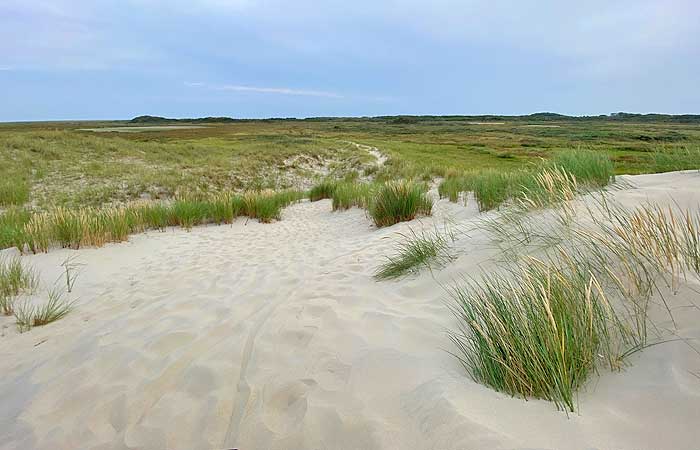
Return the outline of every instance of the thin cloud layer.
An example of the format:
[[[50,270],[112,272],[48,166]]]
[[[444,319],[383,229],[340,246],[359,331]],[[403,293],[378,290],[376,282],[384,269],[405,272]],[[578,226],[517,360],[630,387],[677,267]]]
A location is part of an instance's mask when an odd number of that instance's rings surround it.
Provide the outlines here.
[[[636,0],[573,2],[545,0],[539,2],[470,0],[311,1],[255,0],[125,0],[74,0],[34,1],[6,0],[0,4],[0,67],[15,69],[2,71],[2,81],[12,94],[0,111],[0,119],[23,118],[28,114],[98,115],[102,117],[130,116],[134,108],[157,108],[162,113],[190,116],[197,112],[247,116],[365,115],[403,113],[522,113],[545,110],[586,115],[620,110],[674,112],[698,112],[700,104],[695,78],[700,68],[700,3],[694,0]],[[57,92],[69,92],[77,111],[61,109]],[[181,84],[186,79],[205,80],[200,90]],[[104,100],[101,109],[91,104],[96,98]]]

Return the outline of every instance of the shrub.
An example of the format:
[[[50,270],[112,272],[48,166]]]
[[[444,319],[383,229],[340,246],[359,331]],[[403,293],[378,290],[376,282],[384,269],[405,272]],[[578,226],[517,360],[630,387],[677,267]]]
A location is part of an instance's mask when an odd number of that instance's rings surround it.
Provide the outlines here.
[[[400,181],[398,182],[389,182],[380,187],[372,199],[369,206],[369,213],[373,220],[376,226],[381,227],[393,225],[399,222],[412,220],[419,215],[430,215],[432,208],[432,199],[428,196],[424,185],[406,181]]]

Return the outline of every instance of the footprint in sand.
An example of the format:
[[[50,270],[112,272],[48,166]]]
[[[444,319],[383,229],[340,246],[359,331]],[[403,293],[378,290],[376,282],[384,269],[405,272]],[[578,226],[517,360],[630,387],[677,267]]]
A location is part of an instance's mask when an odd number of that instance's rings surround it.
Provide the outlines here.
[[[316,381],[309,379],[288,382],[278,385],[271,383],[265,386],[263,390],[263,421],[269,429],[283,436],[292,432],[301,425],[308,409],[307,393],[316,386]]]

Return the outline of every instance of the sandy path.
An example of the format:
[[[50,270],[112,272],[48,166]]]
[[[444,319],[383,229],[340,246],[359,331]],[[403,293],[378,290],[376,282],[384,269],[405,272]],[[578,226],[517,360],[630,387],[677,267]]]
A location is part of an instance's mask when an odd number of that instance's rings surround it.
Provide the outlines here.
[[[74,291],[80,302],[75,311],[59,322],[20,335],[8,329],[0,343],[0,448],[83,448],[200,449],[236,447],[242,449],[359,449],[614,448],[618,449],[693,448],[700,437],[700,379],[700,358],[679,342],[653,347],[633,358],[634,365],[621,374],[605,373],[580,394],[580,413],[568,417],[546,401],[522,401],[492,391],[471,381],[447,350],[451,347],[443,331],[455,324],[444,305],[445,295],[440,286],[463,273],[475,273],[496,251],[477,233],[460,243],[460,258],[446,269],[397,282],[375,283],[370,274],[391,250],[396,231],[407,231],[409,223],[376,231],[360,209],[332,214],[329,201],[297,204],[285,210],[282,221],[267,225],[241,220],[232,225],[136,235],[127,243],[76,252],[63,250],[23,258],[41,271],[43,281],[50,283],[61,274],[60,262],[76,253],[85,266]],[[640,188],[619,190],[615,195],[629,205],[649,198],[669,200],[669,196],[692,205],[700,202],[700,175],[687,173],[628,178]],[[433,218],[422,220],[423,227],[442,223],[447,216],[463,224],[477,215],[473,205],[464,207],[440,201]],[[684,308],[677,333],[685,337],[700,338],[700,312]]]

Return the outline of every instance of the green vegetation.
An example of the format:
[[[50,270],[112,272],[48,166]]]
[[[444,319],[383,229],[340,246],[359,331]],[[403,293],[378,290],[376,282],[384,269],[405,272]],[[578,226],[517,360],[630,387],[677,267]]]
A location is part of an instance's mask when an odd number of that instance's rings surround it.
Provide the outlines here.
[[[46,252],[53,245],[76,249],[87,246],[101,246],[109,242],[120,242],[126,240],[130,234],[151,230],[162,230],[168,226],[179,226],[188,229],[196,225],[215,223],[230,223],[238,217],[246,216],[266,223],[280,218],[282,208],[303,198],[304,194],[298,191],[264,192],[249,192],[241,196],[229,194],[211,195],[200,197],[181,197],[172,202],[136,202],[121,206],[105,208],[59,208],[32,215],[20,210],[12,210],[0,217],[0,247],[18,247],[21,251]]]
[[[375,191],[376,187],[372,185],[364,183],[342,182],[337,184],[332,194],[332,207],[333,211],[346,210],[352,207],[367,208]]]
[[[654,151],[653,156],[653,170],[656,172],[664,172],[690,169],[695,170],[700,169],[700,146],[693,147],[687,146],[679,148],[659,148]]]
[[[498,208],[505,203],[523,199],[535,206],[542,207],[557,201],[554,197],[571,196],[569,191],[582,187],[597,188],[604,187],[614,179],[613,165],[607,156],[584,150],[570,150],[558,153],[548,162],[541,164],[541,168],[513,171],[501,171],[492,169],[466,173],[460,176],[452,176],[444,180],[439,187],[440,196],[449,198],[453,203],[458,200],[460,193],[472,191],[481,212]]]
[[[558,405],[573,411],[576,392],[594,369],[599,354],[615,369],[620,357],[612,340],[625,329],[616,329],[618,321],[596,278],[583,267],[553,267],[533,259],[510,276],[490,274],[477,283],[455,288],[453,292],[456,302],[455,312],[463,328],[451,337],[459,350],[461,359],[476,381],[486,384],[497,390],[525,397],[536,397],[553,401]]]
[[[387,261],[378,268],[374,275],[375,279],[380,280],[396,279],[418,271],[422,268],[426,268],[430,270],[435,267],[439,267],[454,259],[449,247],[454,240],[453,234],[449,231],[442,232],[437,229],[431,232],[423,231],[419,234],[411,229],[410,234],[400,234],[402,239],[398,244],[396,254],[391,257],[387,257]]]
[[[27,303],[17,308],[14,313],[17,327],[20,332],[25,332],[34,327],[47,325],[64,317],[73,309],[73,302],[66,300],[62,292],[58,290],[54,289],[48,292],[48,299],[44,304],[36,305]]]
[[[337,182],[330,180],[325,180],[317,184],[312,187],[309,192],[309,200],[312,202],[318,201],[324,199],[328,199],[332,198],[337,186]]]
[[[19,258],[9,258],[11,259],[0,260],[0,313],[6,315],[10,315],[14,314],[14,306],[17,298],[20,294],[33,292],[37,285],[37,276],[33,270],[23,266]]]
[[[432,201],[426,193],[426,186],[422,184],[406,181],[399,181],[395,182],[389,182],[381,186],[373,196],[368,209],[369,214],[377,227],[389,226],[399,222],[412,220],[420,215],[430,215],[432,210]]]
[[[0,207],[4,207],[16,205],[21,205],[28,201],[29,197],[29,187],[26,180],[16,177],[11,177],[0,180]]]
[[[554,156],[551,162],[552,167],[561,169],[574,176],[579,183],[589,185],[596,187],[603,187],[609,184],[614,178],[614,170],[613,163],[607,155],[598,153],[588,150],[571,150],[558,153]]]
[[[563,214],[561,210],[547,210],[544,217],[531,215],[519,208],[516,214],[505,214],[488,226],[506,250],[518,249],[507,259],[517,261],[479,279],[452,288],[453,310],[459,322],[459,329],[451,334],[459,358],[475,380],[512,395],[547,399],[568,410],[574,411],[577,391],[602,364],[613,370],[623,366],[627,357],[647,346],[649,325],[648,309],[662,285],[676,291],[688,273],[700,274],[700,212],[680,211],[647,205],[631,211],[612,203],[603,194],[580,218],[573,209],[566,209],[567,220],[549,220]],[[672,311],[667,307],[668,316],[673,320]]]
[[[536,181],[543,168],[559,167],[575,176],[579,187],[606,185],[609,175],[697,167],[700,131],[684,118],[620,115],[604,118],[572,118],[554,114],[539,114],[520,117],[382,117],[366,119],[244,120],[209,118],[184,121],[206,125],[197,128],[165,129],[143,133],[93,133],[82,129],[125,126],[129,122],[0,124],[0,248],[28,246],[30,252],[43,251],[53,244],[75,247],[125,239],[129,233],[177,225],[187,228],[204,223],[228,223],[242,215],[266,222],[277,219],[287,201],[276,195],[246,198],[245,192],[311,188],[310,199],[333,198],[333,209],[340,210],[356,206],[368,209],[378,225],[391,224],[381,216],[414,217],[410,214],[382,209],[399,206],[388,198],[381,184],[398,180],[427,181],[446,176],[439,193],[457,202],[462,192],[473,192],[481,210],[489,210],[527,198],[536,199],[542,180]],[[378,168],[374,156],[350,143],[357,142],[380,149],[389,159]],[[181,123],[164,118],[140,117],[135,123]],[[143,200],[135,214],[133,202]]]

